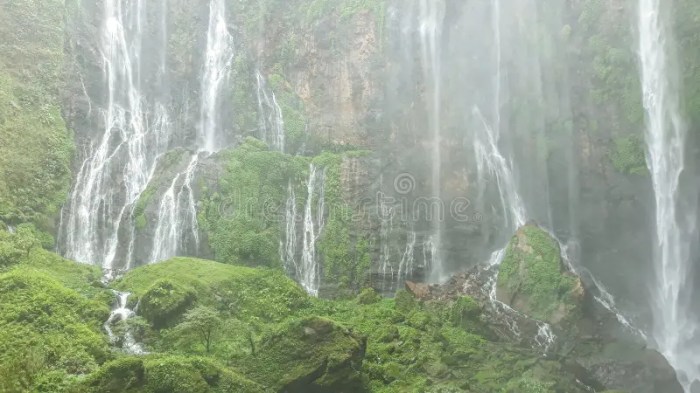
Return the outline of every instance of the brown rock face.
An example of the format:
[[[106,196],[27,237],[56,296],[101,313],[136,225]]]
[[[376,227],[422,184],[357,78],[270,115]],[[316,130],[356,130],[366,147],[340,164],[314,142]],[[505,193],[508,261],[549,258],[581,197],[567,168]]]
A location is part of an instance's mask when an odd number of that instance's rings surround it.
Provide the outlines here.
[[[415,283],[408,280],[405,285],[406,289],[409,293],[413,294],[413,296],[420,300],[424,300],[430,297],[430,288],[429,284],[421,283]]]

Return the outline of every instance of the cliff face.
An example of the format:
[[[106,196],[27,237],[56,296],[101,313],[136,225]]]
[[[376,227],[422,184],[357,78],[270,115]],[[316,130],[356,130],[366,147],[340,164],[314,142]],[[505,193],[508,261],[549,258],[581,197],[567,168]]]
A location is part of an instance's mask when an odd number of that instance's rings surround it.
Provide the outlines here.
[[[60,1],[50,1],[40,5],[30,1],[0,2],[0,38],[0,49],[3,54],[0,64],[0,217],[6,225],[14,226],[24,222],[34,223],[49,231],[55,231],[54,220],[66,196],[70,175],[69,164],[72,153],[72,137],[61,114],[61,95],[65,82],[65,72],[64,35],[66,31],[65,20],[76,8],[66,6]]]
[[[636,64],[634,24],[636,16],[632,2],[574,1],[547,7],[526,1],[499,10],[497,19],[491,5],[446,1],[431,14],[417,2],[379,1],[266,0],[258,3],[226,1],[225,28],[233,43],[228,71],[215,107],[223,154],[198,161],[191,184],[194,211],[202,223],[179,238],[180,254],[250,260],[249,264],[285,265],[278,246],[291,227],[296,233],[296,261],[302,258],[303,223],[286,226],[284,212],[290,187],[296,191],[297,222],[303,215],[310,166],[321,153],[331,151],[342,157],[333,174],[342,184],[337,195],[342,207],[372,218],[355,222],[332,219],[328,206],[323,213],[328,223],[318,241],[343,244],[340,248],[318,245],[320,269],[327,279],[348,275],[345,285],[355,288],[368,281],[379,289],[395,288],[403,277],[424,278],[438,253],[447,272],[484,261],[511,236],[496,175],[482,171],[476,144],[487,130],[496,131],[501,156],[511,162],[512,176],[529,215],[564,239],[579,241],[570,248],[598,275],[610,277],[620,295],[635,293],[635,282],[646,280],[650,251],[638,241],[650,237],[651,189],[644,160],[643,116]],[[32,220],[64,242],[67,231],[59,231],[53,219],[66,192],[69,156],[73,155],[73,185],[79,184],[79,171],[109,128],[105,116],[111,99],[105,76],[110,67],[105,57],[105,15],[115,2],[106,0],[80,6],[57,4],[32,12],[28,3],[4,4],[4,48],[17,55],[3,59],[4,132],[14,143],[3,157],[1,218],[8,226]],[[188,2],[150,2],[140,10],[140,30],[127,23],[127,50],[141,52],[131,56],[133,82],[142,96],[138,115],[125,111],[148,127],[167,129],[167,137],[145,155],[152,178],[142,184],[136,198],[125,191],[132,175],[119,169],[127,159],[119,158],[107,178],[123,187],[109,199],[127,206],[115,238],[134,247],[116,252],[119,268],[147,263],[152,258],[163,198],[171,188],[183,188],[182,174],[191,162],[202,126],[210,8]],[[283,155],[270,154],[270,161],[289,169],[265,184],[280,213],[268,221],[261,212],[252,214],[259,223],[251,232],[265,240],[265,250],[225,251],[211,243],[216,231],[207,220],[213,201],[233,200],[238,188],[221,186],[222,178],[236,184],[229,154],[248,137],[259,138]],[[697,37],[691,23],[696,7],[683,3],[688,12],[671,14],[678,41],[691,48]],[[691,50],[681,55],[686,112],[693,114],[695,83]],[[444,217],[439,250],[433,250],[436,225],[425,215],[438,195]],[[26,29],[12,24],[32,13],[36,25],[60,27],[56,29]],[[27,63],[44,63],[56,66],[41,73]],[[107,238],[112,227],[101,227],[98,238]],[[71,204],[67,204],[62,219],[69,222]],[[32,52],[33,43],[41,43],[46,50]],[[38,91],[27,81],[43,80]],[[411,189],[396,189],[407,178]],[[39,143],[35,136],[48,134],[53,136]],[[21,117],[24,132],[13,125]],[[29,187],[15,187],[29,178]],[[30,151],[21,158],[11,152]],[[65,121],[56,113],[60,104]]]

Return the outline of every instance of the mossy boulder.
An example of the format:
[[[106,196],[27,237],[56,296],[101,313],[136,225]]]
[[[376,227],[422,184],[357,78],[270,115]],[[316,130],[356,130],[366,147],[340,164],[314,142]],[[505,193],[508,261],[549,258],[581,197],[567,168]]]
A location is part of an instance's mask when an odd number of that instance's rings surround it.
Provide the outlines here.
[[[363,391],[360,372],[366,348],[366,339],[355,334],[331,320],[318,317],[309,317],[288,322],[264,337],[259,349],[255,355],[239,360],[237,365],[248,376],[255,381],[268,385],[276,391],[289,393],[326,392],[330,393]]]
[[[191,305],[206,305],[221,311],[226,316],[232,316],[246,323],[260,321],[271,323],[278,322],[286,318],[294,312],[309,305],[309,298],[302,288],[280,271],[268,269],[258,269],[190,258],[176,258],[165,262],[141,267],[128,272],[116,285],[116,289],[133,293],[135,299],[142,299],[140,311],[153,322],[158,322],[158,318],[164,317],[166,321],[173,322]],[[155,324],[159,327],[168,325]]]
[[[381,296],[379,296],[375,290],[371,288],[364,288],[360,293],[357,298],[359,304],[367,305],[376,303],[381,300]]]
[[[156,328],[160,328],[172,326],[177,319],[192,305],[196,298],[196,293],[193,289],[168,279],[162,279],[155,282],[144,294],[140,300],[139,310],[140,314]]]
[[[519,229],[509,244],[500,269],[497,287],[497,298],[515,309],[537,319],[555,324],[575,321],[579,318],[585,295],[584,287],[579,277],[569,272],[563,262],[559,245],[547,232],[532,223]]]
[[[139,392],[160,393],[226,393],[230,392],[253,393],[262,393],[268,391],[261,386],[232,371],[227,370],[212,360],[193,357],[171,356],[156,355],[143,358],[127,357],[116,360],[105,365],[98,371],[90,375],[73,390],[77,393],[135,393]]]

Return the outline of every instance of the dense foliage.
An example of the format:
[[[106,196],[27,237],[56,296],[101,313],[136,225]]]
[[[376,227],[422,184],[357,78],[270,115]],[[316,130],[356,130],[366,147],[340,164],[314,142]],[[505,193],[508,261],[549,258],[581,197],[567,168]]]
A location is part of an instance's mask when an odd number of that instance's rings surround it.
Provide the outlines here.
[[[425,300],[403,290],[386,299],[369,287],[379,241],[360,222],[346,182],[349,161],[375,154],[355,149],[366,144],[364,124],[343,125],[356,128],[352,143],[333,133],[322,104],[331,94],[324,81],[312,86],[301,70],[332,74],[354,68],[343,56],[355,46],[382,48],[388,1],[360,0],[258,1],[226,1],[241,45],[233,60],[231,77],[236,86],[226,93],[235,111],[228,127],[245,136],[260,128],[256,96],[260,77],[274,94],[284,117],[286,151],[276,152],[250,136],[208,158],[202,176],[195,181],[197,216],[206,252],[219,262],[184,257],[130,271],[113,283],[104,285],[100,268],[76,264],[46,250],[54,247],[59,212],[79,163],[71,163],[75,149],[67,114],[77,99],[64,85],[83,83],[65,76],[69,61],[66,49],[78,38],[67,35],[76,1],[0,0],[0,307],[0,392],[92,393],[355,392],[455,392],[540,393],[585,391],[569,364],[531,348],[502,340],[484,313],[484,304],[469,296]],[[543,156],[562,149],[563,131],[583,130],[569,142],[579,148],[583,171],[613,189],[618,179],[645,180],[644,119],[637,67],[633,32],[621,20],[630,19],[630,9],[601,0],[586,0],[568,3],[570,13],[560,35],[541,44],[544,52],[551,45],[569,45],[552,80],[567,80],[576,108],[537,133],[535,144],[546,146]],[[526,225],[509,243],[497,283],[499,299],[531,317],[568,327],[580,319],[583,284],[564,267],[557,242],[541,228]],[[289,190],[295,193],[297,212],[303,212],[307,197],[310,165],[323,172],[326,224],[316,243],[320,274],[335,300],[310,298],[284,271],[279,251]],[[673,20],[679,58],[677,82],[691,135],[700,135],[700,7],[695,0],[677,0]],[[172,73],[184,79],[197,73],[191,48],[201,46],[195,37],[201,17],[179,12],[168,23]],[[135,228],[145,234],[155,217],[150,216],[170,173],[190,152],[178,147],[161,157],[151,182],[133,208]],[[613,362],[636,362],[646,356],[645,349],[576,341],[571,352],[603,369]],[[132,293],[130,305],[139,315],[112,328],[119,338],[110,343],[103,325],[115,300],[113,289]],[[128,332],[150,352],[142,357],[124,353],[124,335]],[[343,39],[376,23],[377,44]],[[81,65],[99,69],[99,50]],[[536,102],[515,102],[525,118]],[[461,140],[457,139],[450,154],[465,155]],[[329,66],[318,59],[327,56],[347,68]],[[598,186],[583,182],[584,195]],[[365,24],[345,23],[365,17],[372,22]],[[449,133],[462,136],[463,128],[451,127]],[[379,75],[384,64],[367,66]]]
[[[71,175],[69,166],[73,151],[72,138],[61,115],[60,90],[64,83],[64,22],[68,12],[64,1],[53,0],[40,4],[33,1],[0,2],[0,50],[3,54],[0,61],[0,220],[13,224],[24,222],[33,222],[47,229],[53,228],[53,220],[66,198]]]
[[[250,138],[241,146],[233,150],[220,153],[219,160],[224,164],[224,170],[216,184],[212,184],[199,217],[200,225],[207,231],[210,243],[217,260],[260,266],[280,267],[279,254],[278,249],[288,185],[301,183],[307,168],[307,160],[268,150],[264,143]]]

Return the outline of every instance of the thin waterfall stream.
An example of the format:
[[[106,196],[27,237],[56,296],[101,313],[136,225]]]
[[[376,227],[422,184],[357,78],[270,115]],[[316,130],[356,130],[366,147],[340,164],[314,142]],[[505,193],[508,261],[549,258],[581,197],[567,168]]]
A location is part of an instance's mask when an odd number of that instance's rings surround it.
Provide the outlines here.
[[[693,211],[680,211],[680,180],[685,164],[685,145],[687,130],[680,113],[680,93],[672,82],[673,75],[673,61],[669,55],[669,34],[664,25],[662,2],[658,0],[639,0],[639,51],[646,123],[647,163],[654,189],[656,210],[655,216],[656,232],[655,266],[656,272],[653,339],[655,344],[675,368],[686,391],[690,392],[693,385],[700,386],[700,341],[697,336],[700,331],[700,325],[695,312],[697,308],[687,294],[692,290],[689,286],[693,263],[690,249],[695,230],[692,217],[697,216],[697,204],[692,207]]]
[[[325,217],[326,213],[325,202],[325,170],[311,163],[309,170],[309,175],[307,183],[307,198],[304,211],[303,220],[303,243],[302,254],[300,263],[296,267],[296,275],[297,279],[307,292],[313,296],[318,296],[320,286],[321,274],[317,252],[317,242],[323,231],[325,224]]]
[[[442,98],[441,93],[442,76],[441,71],[441,39],[444,26],[445,10],[445,4],[443,0],[419,0],[418,30],[420,37],[420,53],[425,82],[428,87],[427,108],[432,147],[431,152],[431,199],[440,200],[442,193],[442,154],[441,103]],[[429,241],[431,246],[429,279],[434,282],[440,282],[447,278],[442,258],[442,245],[443,231],[442,212],[438,204],[433,204],[432,218],[432,236]]]

